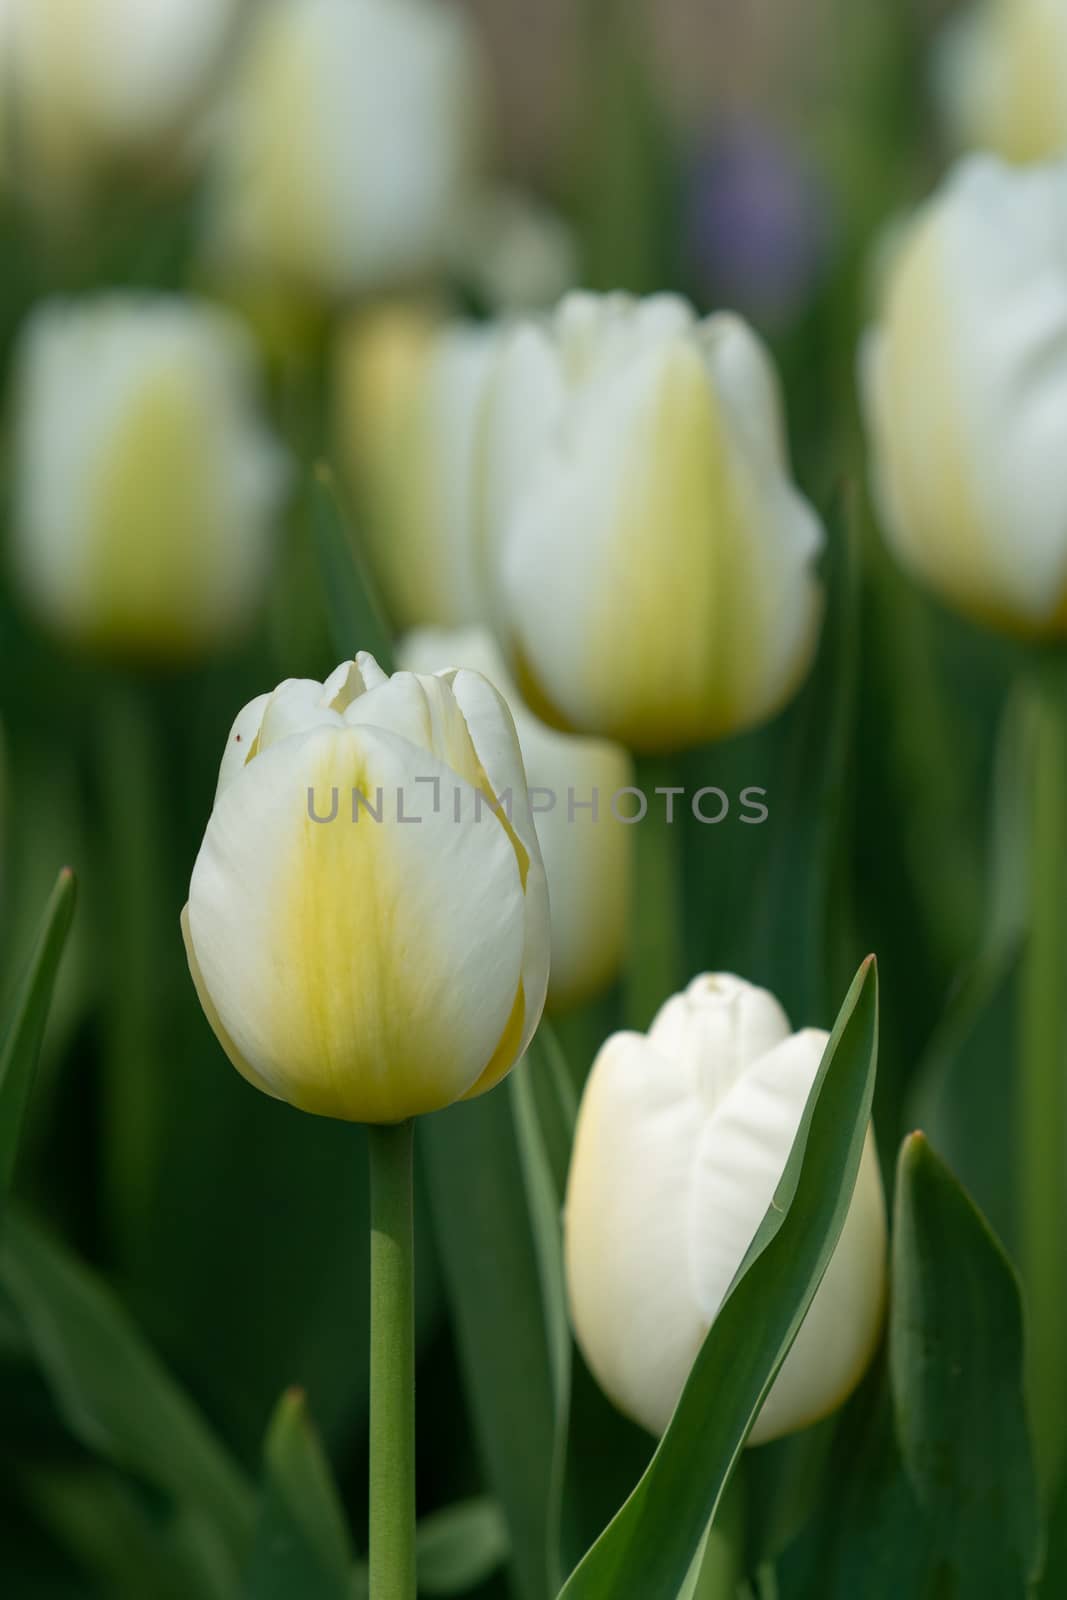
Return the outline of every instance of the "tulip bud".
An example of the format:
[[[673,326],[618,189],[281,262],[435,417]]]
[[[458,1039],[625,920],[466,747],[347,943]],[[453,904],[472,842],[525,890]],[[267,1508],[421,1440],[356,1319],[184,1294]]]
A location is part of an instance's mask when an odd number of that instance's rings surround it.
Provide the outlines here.
[[[193,872],[182,923],[191,972],[205,1012],[232,1064],[255,1086],[306,1111],[353,1121],[396,1122],[480,1094],[503,1078],[528,1044],[541,1014],[548,976],[549,936],[546,886],[514,724],[500,695],[476,672],[388,676],[364,653],[320,683],[292,679],[248,705],[236,719],[224,754],[215,804]]]
[[[239,75],[219,155],[217,206],[218,249],[247,269],[329,297],[432,271],[446,255],[452,211],[464,200],[477,163],[482,87],[479,52],[460,10],[426,0],[268,0]]]
[[[486,419],[486,523],[500,624],[508,638],[527,697],[567,726],[616,739],[642,751],[666,751],[737,731],[770,716],[789,698],[810,663],[822,605],[813,565],[824,540],[819,522],[790,482],[774,370],[755,334],[733,315],[699,321],[685,302],[665,295],[644,301],[576,294],[566,298],[551,324],[523,324],[506,339],[491,381]]]
[[[980,0],[946,24],[935,58],[936,82],[944,119],[955,142],[962,148],[986,149],[1018,163],[1040,161],[1067,152],[1067,9],[1061,0]]]
[[[210,95],[244,0],[48,0],[14,0],[8,24],[15,139],[31,199],[62,203],[80,193],[86,182],[115,162],[144,162],[176,153],[187,136],[190,116]]]
[[[548,997],[549,1009],[563,1011],[595,996],[616,979],[624,959],[629,928],[633,846],[632,827],[612,808],[615,795],[634,784],[633,762],[621,745],[565,734],[544,724],[524,705],[489,632],[474,628],[452,632],[419,629],[402,641],[399,654],[404,665],[423,673],[458,663],[485,676],[503,694],[515,721],[533,804],[537,834],[543,856],[551,913],[551,967]]]
[[[394,307],[353,319],[341,339],[336,370],[337,445],[364,514],[361,519],[369,554],[391,618],[400,629],[425,624],[459,626],[479,620],[484,613],[482,560],[477,541],[477,444],[484,394],[496,341],[492,330],[473,324],[436,324],[431,315],[410,307]]]
[[[655,1434],[664,1431],[700,1348],[769,1207],[785,1167],[829,1036],[814,1029],[792,1034],[782,1009],[770,994],[734,977],[703,975],[663,1006],[647,1035],[617,1033],[601,1048],[582,1098],[566,1198],[565,1243],[568,1290],[576,1336],[591,1370],[617,1407]],[[842,1234],[809,1310],[755,1422],[748,1443],[760,1443],[814,1422],[841,1404],[857,1384],[875,1352],[884,1310],[886,1237],[884,1197],[874,1142],[869,1129]]]
[[[186,659],[227,641],[250,621],[269,576],[273,523],[288,476],[283,455],[257,416],[255,353],[242,327],[220,312],[175,298],[114,295],[94,302],[48,304],[34,313],[21,339],[16,378],[15,568],[29,602],[57,632],[108,654],[151,660]]]
[[[984,623],[1033,636],[1061,635],[1067,628],[1067,521],[1063,515],[1062,466],[1067,453],[1067,284],[1061,236],[1067,213],[1067,167],[1015,171],[988,157],[973,157],[962,165],[914,222],[889,271],[882,321],[865,337],[860,373],[873,452],[874,487],[888,539],[903,564],[955,607]]]

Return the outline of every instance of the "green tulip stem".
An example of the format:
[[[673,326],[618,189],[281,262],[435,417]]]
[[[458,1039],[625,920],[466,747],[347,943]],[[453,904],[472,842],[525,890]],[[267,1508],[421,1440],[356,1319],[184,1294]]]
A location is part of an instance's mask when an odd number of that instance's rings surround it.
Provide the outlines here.
[[[1062,1460],[1067,1392],[1067,1252],[1063,1243],[1067,1202],[1064,1166],[1067,1152],[1067,921],[1064,864],[1067,859],[1067,719],[1061,663],[1052,658],[1042,662],[1035,686],[1034,761],[1031,790],[1030,885],[1031,922],[1023,978],[1018,1169],[1021,1210],[1021,1258],[1028,1305],[1028,1389],[1038,1466],[1045,1485],[1050,1485]]]
[[[415,1533],[415,1419],[413,1177],[413,1122],[368,1127],[371,1195],[370,1475],[369,1558],[371,1600],[416,1600]]]
[[[672,762],[657,758],[642,758],[637,761],[636,786],[647,799],[648,813],[634,825],[634,877],[630,945],[627,962],[625,1008],[627,1026],[644,1032],[659,1008],[680,986],[687,976],[683,951],[683,799],[676,796],[672,822],[667,822],[667,805],[662,790],[682,783]]]

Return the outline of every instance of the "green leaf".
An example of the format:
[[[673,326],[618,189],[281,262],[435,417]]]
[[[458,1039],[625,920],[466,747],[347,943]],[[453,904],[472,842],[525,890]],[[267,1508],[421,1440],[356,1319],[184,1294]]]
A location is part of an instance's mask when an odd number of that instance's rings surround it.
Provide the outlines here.
[[[572,1345],[565,1290],[561,1217],[577,1107],[573,1085],[554,1037],[544,1022],[523,1061],[511,1072],[509,1088],[540,1280],[544,1322],[553,1391],[553,1449],[547,1508],[546,1561],[551,1592],[556,1592],[562,1581],[562,1523],[570,1397]]]
[[[135,1474],[191,1510],[204,1513],[233,1563],[243,1556],[251,1529],[253,1509],[250,1487],[204,1421],[102,1283],[85,1267],[23,1217],[10,1215],[0,1255],[0,1280],[24,1321],[33,1351],[68,1426],[89,1451]]]
[[[4,1214],[11,1186],[23,1122],[30,1095],[59,964],[72,919],[75,899],[75,878],[68,868],[60,872],[47,906],[29,969],[17,998],[12,1019],[8,1022],[0,1053],[0,1219]]]
[[[897,1434],[906,1470],[917,1499],[934,1525],[955,1581],[953,1591],[974,1600],[1006,1600],[1029,1593],[1041,1561],[1041,1524],[1022,1390],[1023,1332],[1019,1288],[1009,1260],[972,1202],[920,1133],[903,1142],[896,1193],[890,1345],[890,1365]]]
[[[717,1509],[751,1427],[811,1303],[838,1240],[852,1195],[872,1103],[877,1053],[877,982],[873,959],[867,959],[854,981],[829,1041],[779,1186],[720,1312],[706,1338],[669,1425],[641,1482],[565,1585],[562,1600],[639,1600],[678,1593]]]
[[[385,673],[393,671],[393,646],[392,633],[368,561],[342,509],[333,474],[324,462],[316,466],[311,487],[313,526],[334,649],[340,660],[351,659],[359,649],[372,653]]]
[[[508,1523],[516,1590],[523,1600],[544,1600],[550,1589],[546,1563],[550,1492],[555,1454],[555,1391],[542,1302],[541,1280],[510,1103],[507,1094],[494,1092],[422,1120],[419,1145],[468,1402],[488,1484]]]
[[[351,1584],[351,1555],[347,1525],[331,1469],[309,1417],[304,1394],[294,1388],[281,1397],[270,1424],[265,1445],[265,1487],[245,1589],[248,1600],[289,1600],[298,1594],[301,1600],[348,1600]]]
[[[428,1596],[449,1596],[463,1593],[482,1583],[507,1560],[510,1548],[506,1523],[500,1508],[491,1500],[478,1497],[422,1519],[417,1528],[417,1560],[419,1593]]]

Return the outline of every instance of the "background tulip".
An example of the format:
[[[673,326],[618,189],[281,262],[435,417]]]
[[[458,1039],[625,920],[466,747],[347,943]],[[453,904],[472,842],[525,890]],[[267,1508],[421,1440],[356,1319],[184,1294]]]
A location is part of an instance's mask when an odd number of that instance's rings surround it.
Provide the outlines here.
[[[524,704],[489,633],[482,628],[455,631],[417,630],[401,642],[400,660],[414,671],[429,672],[458,664],[481,673],[501,691],[514,717],[534,806],[535,824],[544,862],[551,912],[551,969],[548,994],[550,1009],[565,1010],[600,992],[617,977],[626,953],[631,915],[633,829],[612,813],[612,797],[634,782],[633,762],[624,748],[606,741],[567,735],[542,723]],[[596,813],[588,808],[595,794]]]
[[[476,45],[460,10],[423,0],[268,0],[241,68],[218,154],[217,247],[250,269],[326,295],[339,295],[398,277],[417,276],[443,261],[454,209],[464,198],[476,167],[482,74]]]
[[[454,627],[481,619],[485,606],[483,560],[476,535],[478,499],[478,435],[485,389],[497,336],[490,328],[464,323],[439,324],[428,311],[398,306],[354,318],[341,335],[336,366],[336,429],[339,448],[362,511],[368,549],[391,616],[400,628],[432,623]]]
[[[284,456],[257,414],[257,372],[252,348],[240,325],[216,310],[176,298],[117,295],[96,301],[45,304],[23,332],[16,374],[17,439],[15,486],[14,557],[23,592],[54,630],[107,653],[153,660],[189,657],[226,641],[248,623],[262,595],[273,551],[272,525],[288,478]]]
[[[708,1328],[713,1324],[783,1172],[828,1036],[811,1028],[791,1036],[787,1019],[772,995],[734,977],[704,975],[664,1005],[646,1036],[624,1032],[609,1039],[597,1057],[582,1100],[567,1191],[565,1221],[567,1282],[576,1335],[592,1371],[618,1407],[655,1434],[664,1430]],[[886,1219],[875,1145],[869,1132],[842,1235],[814,1300],[749,1436],[757,1444],[811,1423],[841,1404],[859,1381],[877,1346],[885,1293]]]
[[[1067,10],[1060,0],[978,0],[946,25],[935,60],[936,82],[947,128],[960,147],[988,149],[1016,162],[1040,161],[1067,151]]]
[[[809,664],[822,603],[813,565],[823,542],[821,525],[788,476],[776,378],[756,335],[732,315],[700,321],[684,301],[666,295],[639,302],[620,296],[572,295],[549,324],[524,323],[508,338],[493,374],[486,421],[486,519],[500,621],[520,668],[520,683],[535,707],[546,704],[567,727],[612,737],[643,751],[670,750],[736,731],[770,716],[791,694]]]
[[[528,1044],[543,1008],[549,961],[547,893],[514,725],[502,699],[479,674],[461,671],[426,678],[405,672],[388,677],[363,653],[321,684],[292,679],[248,705],[235,721],[223,760],[215,805],[194,870],[183,925],[190,965],[205,1011],[233,1065],[256,1086],[305,1110],[358,1122],[395,1122],[488,1090],[505,1075]],[[511,792],[512,819],[496,815],[485,800]],[[353,800],[353,790],[381,813],[381,821]]]
[[[1067,218],[1067,166],[1015,172],[989,157],[966,161],[919,215],[891,267],[881,320],[862,346],[861,376],[873,453],[874,485],[887,537],[903,564],[951,603],[982,621],[1031,635],[1062,634],[1067,626],[1067,522],[1063,514],[1062,472],[1067,446],[1067,272],[1061,238]]]

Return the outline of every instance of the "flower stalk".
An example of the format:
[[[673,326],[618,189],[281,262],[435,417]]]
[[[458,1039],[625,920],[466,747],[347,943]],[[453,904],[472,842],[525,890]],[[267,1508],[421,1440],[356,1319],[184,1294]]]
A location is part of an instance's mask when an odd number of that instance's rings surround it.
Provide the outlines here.
[[[369,1558],[371,1595],[377,1600],[416,1600],[415,1535],[414,1250],[413,1227],[413,1121],[368,1127],[371,1199],[370,1472]]]

